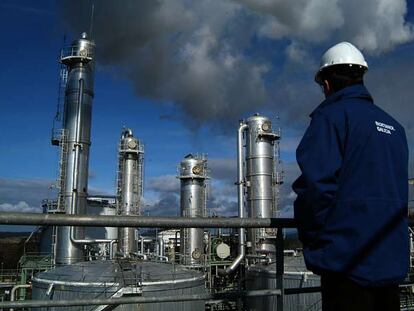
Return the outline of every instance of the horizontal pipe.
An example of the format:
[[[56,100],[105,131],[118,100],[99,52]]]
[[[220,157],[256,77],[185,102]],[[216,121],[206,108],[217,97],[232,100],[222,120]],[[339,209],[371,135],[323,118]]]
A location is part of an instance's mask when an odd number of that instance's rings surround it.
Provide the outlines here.
[[[237,291],[206,294],[196,294],[168,296],[146,297],[138,296],[134,297],[106,298],[62,300],[32,300],[9,302],[0,302],[0,309],[15,308],[30,308],[53,307],[66,307],[81,306],[104,305],[138,304],[187,301],[213,300],[226,298],[229,299],[233,299],[243,297],[256,297],[280,295],[280,290],[256,290],[252,291],[242,291],[244,292]]]
[[[200,217],[194,218],[170,217],[134,216],[95,215],[77,215],[55,214],[25,213],[0,212],[0,224],[9,225],[35,225],[58,226],[73,226],[96,227],[140,227],[163,228],[242,228],[295,228],[296,225],[293,219],[287,218],[262,218],[258,219],[248,218],[204,218]]]

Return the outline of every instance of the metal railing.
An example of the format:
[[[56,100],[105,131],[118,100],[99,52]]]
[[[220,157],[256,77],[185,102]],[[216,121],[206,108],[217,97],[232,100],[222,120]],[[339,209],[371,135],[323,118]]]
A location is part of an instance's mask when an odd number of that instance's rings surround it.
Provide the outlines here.
[[[93,50],[86,46],[87,47],[75,46],[72,46],[64,48],[61,51],[60,59],[61,61],[66,59],[73,58],[80,58],[88,60],[92,60],[94,56],[93,51]]]
[[[296,227],[294,220],[289,218],[270,218],[266,219],[238,218],[193,218],[171,217],[120,216],[86,215],[46,214],[22,213],[14,213],[0,212],[0,224],[17,225],[32,225],[65,226],[108,227],[142,227],[165,228],[255,228],[292,228]],[[283,310],[283,297],[284,293],[283,284],[284,265],[283,242],[283,231],[278,229],[275,241],[276,247],[276,289],[224,292],[205,294],[184,295],[179,297],[175,296],[157,297],[124,297],[108,299],[104,298],[70,301],[61,300],[57,301],[30,301],[0,302],[0,308],[16,308],[72,306],[91,305],[110,305],[163,302],[227,299],[245,297],[272,296],[276,296],[277,310]],[[300,289],[293,291],[289,289],[286,294],[290,292],[299,293]]]

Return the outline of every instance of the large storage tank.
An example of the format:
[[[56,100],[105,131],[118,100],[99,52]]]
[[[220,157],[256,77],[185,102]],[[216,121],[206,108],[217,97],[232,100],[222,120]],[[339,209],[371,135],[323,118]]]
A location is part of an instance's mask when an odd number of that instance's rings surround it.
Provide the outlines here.
[[[99,261],[83,262],[57,268],[37,275],[32,281],[33,287],[32,300],[65,300],[118,297],[135,295],[143,297],[150,296],[178,296],[189,294],[205,293],[204,275],[197,271],[188,270],[181,266],[165,263],[143,261],[143,262],[122,260],[118,261]],[[205,311],[204,301],[188,301],[186,302],[177,302],[121,305],[109,309],[127,311],[131,310],[150,311]],[[44,311],[107,310],[102,306],[82,306],[84,307],[44,308],[34,308],[31,310]]]
[[[260,265],[248,267],[246,274],[246,288],[249,290],[272,289],[276,288],[276,264],[274,263],[269,265]],[[290,311],[321,310],[321,294],[319,293],[312,293],[289,295],[284,295],[284,309]],[[291,271],[285,273],[283,283],[285,288],[302,288],[320,286],[320,277],[305,271],[305,269],[299,269],[299,271]],[[276,296],[266,296],[264,297],[250,298],[245,301],[245,310],[253,311],[266,310],[273,311],[277,310]]]

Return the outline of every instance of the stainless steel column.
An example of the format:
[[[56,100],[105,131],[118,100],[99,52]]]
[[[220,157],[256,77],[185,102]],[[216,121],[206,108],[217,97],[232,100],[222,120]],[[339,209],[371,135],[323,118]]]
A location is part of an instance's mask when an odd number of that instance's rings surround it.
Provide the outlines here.
[[[181,200],[180,198],[181,214],[182,217],[206,217],[206,179],[208,179],[207,170],[207,161],[205,157],[188,154],[180,164],[179,171],[180,175],[178,177],[181,182]],[[203,264],[204,254],[204,230],[201,228],[187,228],[181,230],[180,242],[181,262],[183,265],[194,266],[200,266]]]
[[[73,214],[82,215],[86,213],[90,138],[94,75],[94,56],[95,44],[83,33],[81,39],[75,40],[69,48],[62,50],[60,62],[66,65],[68,73],[65,95],[63,126],[63,132],[61,140],[62,155],[61,172],[61,181],[60,200],[64,204],[60,209],[67,214]],[[56,264],[71,264],[83,260],[83,246],[72,242],[70,227],[59,227],[57,232],[56,259]],[[84,229],[80,227],[74,227],[75,238],[84,238]]]
[[[267,118],[257,114],[246,120],[248,129],[246,133],[246,170],[247,204],[248,216],[251,218],[271,218],[276,216],[275,186],[276,187],[274,156],[275,152],[274,141],[280,138],[279,134],[272,132],[272,128],[271,121]],[[248,235],[249,253],[257,255],[262,254],[270,255],[274,258],[275,248],[274,240],[276,236],[276,230],[268,228],[260,229],[248,229]]]
[[[122,133],[120,141],[119,154],[119,170],[117,196],[118,196],[118,214],[126,216],[135,216],[140,215],[140,205],[143,189],[143,147],[139,140],[133,136],[132,130],[126,128]],[[137,241],[135,233],[136,228],[122,227],[118,229],[118,253],[124,257],[130,257],[131,253],[137,253]]]

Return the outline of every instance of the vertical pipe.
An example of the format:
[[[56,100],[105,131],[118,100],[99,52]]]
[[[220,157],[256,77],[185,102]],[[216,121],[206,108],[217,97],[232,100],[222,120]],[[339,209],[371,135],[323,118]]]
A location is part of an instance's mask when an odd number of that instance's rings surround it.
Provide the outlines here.
[[[20,284],[13,286],[13,287],[11,291],[10,297],[10,301],[12,302],[16,300],[16,291],[21,288],[31,288],[31,284]],[[14,311],[14,309],[10,308],[9,311]]]
[[[237,164],[238,172],[237,170],[238,202],[238,208],[239,218],[245,218],[244,201],[244,185],[243,162],[243,133],[249,126],[243,122],[241,122],[238,130],[237,147]],[[238,255],[231,265],[226,269],[226,273],[233,273],[237,268],[243,260],[245,256],[245,228],[239,228],[239,250]]]

